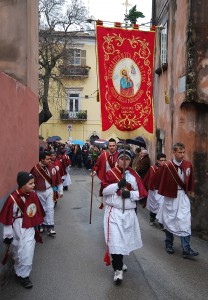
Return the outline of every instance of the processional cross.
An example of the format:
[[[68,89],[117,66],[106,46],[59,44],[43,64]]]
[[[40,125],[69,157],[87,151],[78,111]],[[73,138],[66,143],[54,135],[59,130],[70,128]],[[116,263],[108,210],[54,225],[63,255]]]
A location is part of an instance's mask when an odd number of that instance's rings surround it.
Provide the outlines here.
[[[130,1],[126,0],[124,1],[126,2],[121,4],[125,6],[125,17],[128,13],[128,7],[131,6],[133,6],[128,2]],[[125,26],[127,29],[128,24],[126,18],[125,19]]]

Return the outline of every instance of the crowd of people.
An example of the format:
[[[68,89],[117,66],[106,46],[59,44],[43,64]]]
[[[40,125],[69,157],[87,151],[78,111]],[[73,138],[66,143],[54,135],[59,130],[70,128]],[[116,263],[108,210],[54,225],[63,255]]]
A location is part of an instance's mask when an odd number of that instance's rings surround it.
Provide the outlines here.
[[[193,171],[191,163],[185,160],[185,146],[181,143],[176,143],[172,149],[172,159],[167,162],[165,153],[158,153],[155,164],[151,165],[150,157],[146,148],[137,146],[134,150],[129,147],[118,149],[116,140],[111,138],[108,142],[107,150],[86,144],[84,146],[63,144],[56,142],[48,144],[45,148],[40,148],[39,161],[29,172],[22,171],[17,174],[17,181],[18,187],[7,199],[0,214],[0,221],[3,225],[3,240],[9,250],[10,244],[13,249],[14,266],[16,277],[25,288],[29,288],[33,286],[29,276],[32,269],[32,264],[35,246],[35,242],[42,242],[41,233],[46,232],[48,236],[54,237],[56,235],[54,213],[58,199],[63,197],[63,191],[68,189],[71,183],[70,172],[70,167],[87,168],[92,179],[97,175],[100,180],[100,191],[101,203],[100,208],[105,208],[104,217],[104,233],[106,245],[106,252],[104,258],[106,265],[112,264],[114,272],[113,280],[117,285],[123,281],[123,272],[128,270],[123,260],[125,255],[143,246],[138,215],[137,202],[141,202],[143,208],[148,209],[150,218],[149,222],[152,227],[157,220],[160,227],[165,233],[165,246],[168,254],[174,254],[173,240],[175,235],[180,237],[183,257],[196,257],[199,253],[190,248],[191,224],[191,216],[190,201],[187,194],[194,190]]]
[[[49,152],[54,151],[58,154],[65,149],[65,153],[69,156],[71,163],[71,167],[85,168],[90,170],[93,167],[97,160],[99,155],[105,150],[106,150],[104,146],[100,147],[96,145],[93,145],[89,143],[85,143],[85,145],[81,146],[77,144],[59,143],[59,141],[54,141],[54,142],[47,144],[45,148],[41,147],[40,151]]]

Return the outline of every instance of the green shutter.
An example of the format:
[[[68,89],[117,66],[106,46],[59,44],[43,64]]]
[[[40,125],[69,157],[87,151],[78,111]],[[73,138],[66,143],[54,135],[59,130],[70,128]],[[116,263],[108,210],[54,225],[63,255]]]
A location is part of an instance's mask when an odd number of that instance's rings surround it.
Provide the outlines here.
[[[81,50],[81,66],[86,66],[86,50]]]

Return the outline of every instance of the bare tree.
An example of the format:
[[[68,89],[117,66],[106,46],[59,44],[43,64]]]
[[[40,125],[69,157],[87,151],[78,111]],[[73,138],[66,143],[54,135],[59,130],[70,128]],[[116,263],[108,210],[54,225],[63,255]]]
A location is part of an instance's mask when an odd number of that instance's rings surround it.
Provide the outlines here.
[[[71,0],[70,4],[66,6],[65,0],[39,0],[39,14],[40,20],[39,43],[39,56],[40,74],[39,72],[40,86],[39,90],[40,104],[42,109],[39,114],[39,125],[49,120],[52,116],[49,106],[49,90],[52,86],[52,81],[56,82],[57,89],[55,90],[63,91],[63,86],[59,76],[59,65],[63,62],[66,57],[68,50],[72,44],[73,37],[83,24],[87,17],[87,12],[86,8],[80,0]]]

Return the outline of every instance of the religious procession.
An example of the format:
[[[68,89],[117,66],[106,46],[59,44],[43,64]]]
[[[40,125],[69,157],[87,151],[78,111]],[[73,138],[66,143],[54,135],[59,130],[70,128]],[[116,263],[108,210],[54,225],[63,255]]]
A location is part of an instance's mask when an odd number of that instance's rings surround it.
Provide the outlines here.
[[[106,266],[112,265],[114,272],[113,282],[119,285],[123,280],[123,272],[127,271],[127,265],[123,262],[124,256],[128,255],[135,250],[143,247],[141,232],[137,214],[137,203],[141,202],[143,208],[148,208],[150,217],[149,222],[151,226],[157,221],[160,227],[165,233],[165,245],[167,254],[175,254],[173,245],[174,235],[179,236],[181,240],[182,254],[184,258],[192,258],[198,256],[198,252],[192,249],[190,245],[191,227],[191,218],[190,201],[186,193],[193,191],[193,169],[191,163],[184,159],[185,147],[182,143],[177,143],[172,147],[173,159],[166,162],[166,157],[164,153],[159,154],[155,165],[151,165],[146,143],[141,136],[127,141],[136,147],[135,152],[125,140],[119,141],[122,146],[118,149],[116,140],[112,138],[108,141],[106,150],[99,154],[89,170],[93,182],[94,176],[98,176],[100,183],[99,195],[101,199],[99,209],[104,208],[104,232],[106,247],[104,258]],[[29,277],[31,271],[35,246],[35,242],[43,243],[42,236],[45,231],[48,236],[55,237],[55,207],[63,195],[63,190],[68,191],[72,182],[70,176],[71,159],[66,153],[77,152],[73,147],[69,150],[67,144],[64,146],[57,141],[44,149],[40,146],[39,161],[29,172],[20,171],[17,175],[17,181],[18,187],[7,199],[0,214],[0,221],[3,225],[3,240],[7,247],[2,264],[7,263],[10,246],[13,250],[15,276],[26,289],[32,288],[33,284]],[[78,170],[84,161],[85,155],[76,161]]]
[[[127,299],[169,300],[196,299],[203,300],[207,299],[208,257],[207,181],[208,177],[207,82],[207,1],[165,0],[152,0],[132,2],[116,0],[111,2],[62,0],[0,1],[0,22],[4,29],[1,34],[0,77],[1,84],[0,101],[2,111],[0,122],[2,148],[0,158],[1,173],[0,188],[0,294],[3,300],[43,299],[82,300]],[[120,7],[124,16],[116,16]]]

